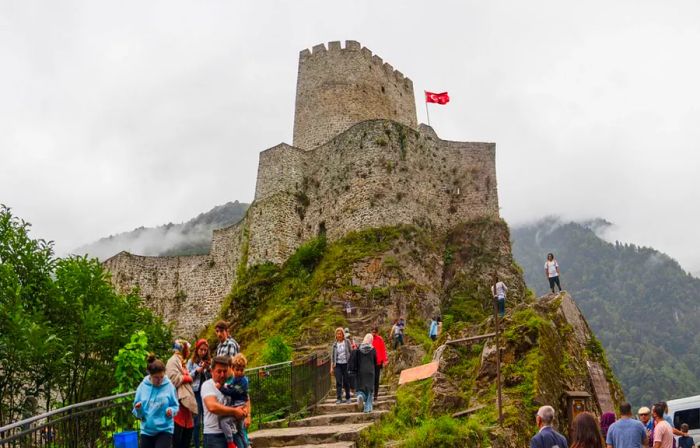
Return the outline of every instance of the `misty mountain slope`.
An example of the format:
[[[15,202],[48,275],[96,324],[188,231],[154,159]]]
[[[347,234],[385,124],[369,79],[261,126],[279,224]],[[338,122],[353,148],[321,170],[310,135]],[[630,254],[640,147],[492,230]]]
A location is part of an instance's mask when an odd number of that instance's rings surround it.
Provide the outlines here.
[[[184,223],[178,224],[171,223],[153,228],[141,227],[130,231],[107,237],[78,248],[73,252],[77,254],[87,254],[104,260],[123,250],[140,255],[156,256],[205,254],[209,252],[213,230],[234,224],[242,219],[249,205],[235,201],[218,206]]]
[[[525,270],[526,283],[540,295],[549,291],[544,272],[544,262],[547,252],[554,252],[560,265],[562,286],[577,298],[577,303],[606,350],[613,369],[623,385],[627,398],[635,405],[648,405],[657,401],[700,393],[700,333],[697,329],[700,321],[700,280],[691,276],[672,258],[651,248],[619,243],[611,244],[598,237],[592,229],[600,229],[609,224],[599,219],[583,225],[576,223],[563,223],[554,218],[548,218],[533,225],[516,227],[512,231],[514,258]]]

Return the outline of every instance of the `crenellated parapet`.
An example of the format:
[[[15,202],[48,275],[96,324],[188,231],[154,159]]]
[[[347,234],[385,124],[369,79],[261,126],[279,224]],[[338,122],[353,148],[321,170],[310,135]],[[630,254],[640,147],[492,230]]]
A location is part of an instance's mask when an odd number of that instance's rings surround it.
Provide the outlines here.
[[[338,40],[327,45],[320,44],[300,52],[297,86],[293,145],[305,150],[319,146],[359,122],[374,119],[389,119],[413,128],[418,127],[412,81],[357,41],[346,41],[343,48]]]

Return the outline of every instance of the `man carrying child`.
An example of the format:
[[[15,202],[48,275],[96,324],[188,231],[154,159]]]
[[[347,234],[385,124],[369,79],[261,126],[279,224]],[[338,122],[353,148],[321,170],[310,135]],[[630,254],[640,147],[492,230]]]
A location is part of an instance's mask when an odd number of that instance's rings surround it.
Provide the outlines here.
[[[229,448],[237,445],[230,445],[222,426],[226,425],[220,421],[220,417],[233,417],[234,420],[244,422],[242,426],[249,427],[251,420],[251,405],[249,397],[245,405],[236,407],[225,405],[227,398],[219,389],[233,373],[230,368],[231,358],[227,356],[217,356],[212,360],[211,369],[212,378],[203,383],[200,390],[204,406],[204,439],[206,448]]]
[[[215,384],[222,394],[228,399],[225,405],[237,408],[243,407],[249,411],[248,379],[245,375],[245,370],[247,363],[245,356],[241,353],[237,353],[231,360],[231,370],[230,375],[224,384]],[[230,416],[219,416],[219,424],[227,440],[227,448],[247,448],[250,444],[247,435],[245,420],[250,417],[240,419]]]

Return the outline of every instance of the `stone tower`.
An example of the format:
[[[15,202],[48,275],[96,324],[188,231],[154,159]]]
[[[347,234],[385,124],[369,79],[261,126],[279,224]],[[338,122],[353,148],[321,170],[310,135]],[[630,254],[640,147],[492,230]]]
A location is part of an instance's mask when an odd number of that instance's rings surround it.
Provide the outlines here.
[[[390,65],[355,41],[346,41],[345,48],[341,48],[341,43],[337,41],[328,43],[328,48],[323,44],[315,45],[310,52],[307,48],[300,52],[297,84],[293,142],[293,146],[306,150],[320,146],[357,123],[372,119],[386,119],[401,123],[413,129],[417,128],[416,108],[412,81]]]

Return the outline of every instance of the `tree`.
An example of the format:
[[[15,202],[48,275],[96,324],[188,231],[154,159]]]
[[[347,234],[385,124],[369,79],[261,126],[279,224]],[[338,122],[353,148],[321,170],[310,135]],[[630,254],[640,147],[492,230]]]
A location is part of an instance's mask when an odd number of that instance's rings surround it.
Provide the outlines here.
[[[151,311],[144,307],[135,293],[125,295],[117,294],[109,282],[108,274],[97,260],[84,257],[54,258],[52,243],[29,238],[29,224],[13,216],[9,208],[0,205],[0,425],[13,421],[22,413],[22,405],[27,397],[41,398],[42,407],[48,409],[56,404],[70,404],[110,394],[116,385],[113,373],[116,365],[115,356],[135,332],[141,330],[152,343],[151,350],[165,353],[171,339],[170,330]],[[145,357],[142,361],[145,370]]]

